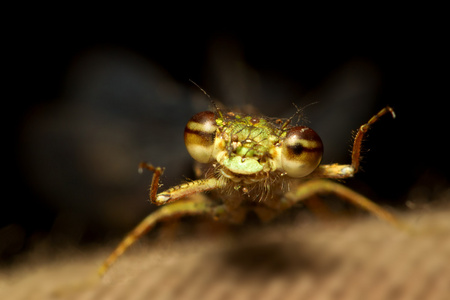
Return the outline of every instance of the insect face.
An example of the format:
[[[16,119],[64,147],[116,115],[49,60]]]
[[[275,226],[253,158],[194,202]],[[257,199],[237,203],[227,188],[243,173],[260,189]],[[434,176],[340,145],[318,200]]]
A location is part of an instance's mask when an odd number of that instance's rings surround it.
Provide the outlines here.
[[[295,178],[305,177],[315,170],[320,163],[322,157],[323,147],[320,137],[311,129],[305,126],[287,127],[287,124],[273,123],[265,119],[231,113],[218,116],[211,112],[202,112],[193,116],[186,125],[184,136],[187,150],[194,159],[201,163],[218,162],[222,167],[222,173],[227,177],[235,180],[243,176],[256,175],[259,179],[267,178],[271,172],[277,172]]]

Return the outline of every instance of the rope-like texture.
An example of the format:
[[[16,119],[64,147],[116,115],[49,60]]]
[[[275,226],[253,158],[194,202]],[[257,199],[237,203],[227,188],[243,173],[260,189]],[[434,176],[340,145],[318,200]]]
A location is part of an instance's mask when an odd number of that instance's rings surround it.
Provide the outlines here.
[[[450,294],[450,208],[428,212],[410,212],[401,219],[419,230],[415,235],[398,230],[374,218],[328,222],[318,221],[301,221],[297,224],[281,225],[265,225],[245,230],[237,235],[222,234],[207,238],[194,237],[163,244],[154,241],[127,253],[101,281],[92,287],[67,293],[64,299],[272,299],[447,299]],[[74,258],[70,257],[57,262],[39,261],[24,265],[13,271],[0,271],[0,299],[47,299],[55,289],[60,289],[94,270],[105,254],[93,253]],[[210,223],[202,223],[204,228]]]

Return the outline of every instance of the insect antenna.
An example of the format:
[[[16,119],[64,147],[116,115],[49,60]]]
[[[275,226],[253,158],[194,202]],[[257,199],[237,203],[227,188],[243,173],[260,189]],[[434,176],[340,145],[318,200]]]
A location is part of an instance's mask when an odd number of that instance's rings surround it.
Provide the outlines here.
[[[282,124],[281,129],[284,130],[286,129],[289,124],[290,124],[292,120],[296,115],[300,115],[301,112],[299,108],[294,104],[296,103],[292,103],[295,108],[296,108],[296,112]]]
[[[288,119],[285,121],[281,127],[282,131],[283,129],[284,131],[291,122],[295,116],[299,116],[298,117],[299,120],[304,117],[303,114],[304,111],[307,107],[318,103],[319,102],[314,102],[304,106],[304,107],[300,109],[295,103],[292,103],[292,105],[296,108],[296,112]]]
[[[189,79],[189,81],[193,84],[208,97],[212,105],[213,105],[220,117],[221,118],[223,118],[223,116],[222,112],[215,102],[208,93],[195,82],[193,80]]]

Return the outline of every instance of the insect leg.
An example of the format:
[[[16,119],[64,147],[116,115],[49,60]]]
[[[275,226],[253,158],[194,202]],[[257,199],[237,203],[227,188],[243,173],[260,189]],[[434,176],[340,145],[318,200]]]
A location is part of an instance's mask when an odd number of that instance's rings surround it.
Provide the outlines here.
[[[369,129],[372,124],[376,122],[379,118],[388,113],[390,113],[394,119],[396,116],[392,108],[388,106],[387,106],[384,108],[371,118],[367,123],[362,125],[359,129],[355,137],[353,145],[352,154],[352,166],[354,170],[355,174],[358,171],[360,162],[360,158],[361,146],[363,138],[365,134]]]
[[[160,208],[149,215],[143,220],[130,232],[126,236],[104,262],[98,270],[98,275],[103,276],[109,268],[126,250],[130,246],[147,232],[154,227],[157,222],[174,217],[179,217],[187,215],[191,215],[212,214],[214,210],[214,205],[202,193],[188,199],[168,204]]]
[[[142,173],[144,168],[148,170],[153,172],[152,180],[151,183],[149,191],[149,199],[150,199],[152,203],[156,203],[156,196],[159,185],[159,179],[162,174],[163,174],[164,170],[163,168],[159,167],[155,167],[152,165],[145,162],[141,162],[138,167],[139,174],[140,173]]]
[[[325,178],[342,179],[352,177],[358,170],[360,165],[362,140],[372,124],[374,124],[379,118],[388,113],[390,113],[394,119],[395,117],[395,113],[391,107],[387,106],[375,115],[365,124],[361,125],[359,129],[356,134],[353,144],[352,153],[352,163],[343,165],[337,164],[321,165],[313,172],[306,178]]]
[[[218,188],[223,187],[225,183],[215,178],[202,179],[181,184],[166,190],[158,194],[157,195],[157,191],[159,186],[159,179],[162,174],[164,170],[162,168],[153,166],[144,162],[139,164],[139,172],[141,173],[144,168],[149,170],[154,173],[152,179],[150,187],[149,196],[150,200],[153,204],[160,205],[175,201],[188,196],[194,194]]]
[[[386,210],[381,207],[362,195],[338,183],[323,179],[312,179],[301,184],[294,190],[286,194],[287,201],[284,204],[283,210],[288,208],[300,201],[303,201],[318,194],[334,194],[347,201],[368,211],[383,220],[399,228],[406,229],[405,225],[401,223],[398,219]]]

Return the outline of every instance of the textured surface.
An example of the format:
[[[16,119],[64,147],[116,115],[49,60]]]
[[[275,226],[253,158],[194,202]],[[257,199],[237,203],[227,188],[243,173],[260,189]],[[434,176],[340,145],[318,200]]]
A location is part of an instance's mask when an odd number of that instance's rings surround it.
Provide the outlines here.
[[[47,299],[51,296],[67,299],[275,299],[448,299],[450,288],[448,281],[450,277],[450,211],[448,207],[424,212],[410,212],[400,217],[419,231],[413,235],[400,231],[371,217],[352,220],[327,222],[319,221],[300,221],[296,224],[284,225],[264,225],[250,228],[237,234],[218,234],[207,238],[196,236],[190,239],[182,238],[170,243],[166,242],[140,243],[118,261],[102,280],[85,286],[81,282],[93,272],[112,248],[86,253],[63,253],[60,258],[38,260],[39,254],[32,256],[15,269],[0,272],[0,299]]]

